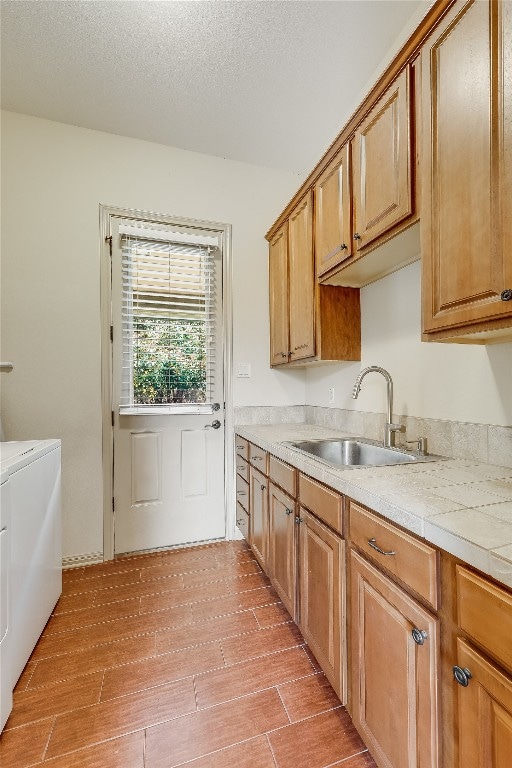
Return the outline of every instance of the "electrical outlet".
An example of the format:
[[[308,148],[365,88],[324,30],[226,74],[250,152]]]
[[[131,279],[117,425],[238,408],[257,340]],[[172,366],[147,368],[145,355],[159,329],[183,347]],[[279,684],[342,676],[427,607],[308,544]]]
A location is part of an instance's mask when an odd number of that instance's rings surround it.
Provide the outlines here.
[[[328,400],[329,404],[334,404],[335,400],[335,391],[334,387],[330,387],[329,390]]]

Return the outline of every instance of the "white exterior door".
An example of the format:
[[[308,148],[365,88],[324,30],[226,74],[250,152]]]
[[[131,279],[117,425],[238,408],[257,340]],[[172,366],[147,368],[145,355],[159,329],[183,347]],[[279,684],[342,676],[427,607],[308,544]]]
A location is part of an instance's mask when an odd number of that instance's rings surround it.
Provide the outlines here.
[[[112,222],[112,364],[114,475],[114,554],[221,539],[226,537],[224,443],[224,400],[222,302],[222,232],[191,227],[155,225],[116,217]]]

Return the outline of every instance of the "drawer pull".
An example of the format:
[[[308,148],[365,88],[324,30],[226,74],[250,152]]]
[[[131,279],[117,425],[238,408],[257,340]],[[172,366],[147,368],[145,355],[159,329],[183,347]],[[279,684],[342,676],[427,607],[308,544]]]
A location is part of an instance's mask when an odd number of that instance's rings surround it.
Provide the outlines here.
[[[245,466],[237,466],[237,471],[245,471]]]
[[[263,457],[259,456],[254,456],[250,458],[252,459],[250,460],[255,461],[262,461],[263,459]]]
[[[264,491],[266,488],[266,486],[262,484],[261,483],[261,487],[260,485],[262,491]]]
[[[238,495],[244,496],[247,495],[246,491],[240,490],[238,490],[237,492],[237,496]]]
[[[368,545],[378,552],[383,555],[389,555],[391,556],[396,554],[395,551],[385,551],[380,548],[377,544],[375,538],[371,538],[373,539],[368,540]]]
[[[236,445],[236,448],[239,450],[243,449],[246,447],[243,445]]]
[[[295,519],[295,523],[299,525],[302,523],[303,523],[303,518],[296,516]]]
[[[414,641],[417,645],[423,645],[428,636],[426,632],[415,627],[413,628],[411,633]]]
[[[463,687],[467,687],[472,676],[471,671],[467,668],[462,668],[456,665],[453,668],[453,672],[454,678],[457,683]]]

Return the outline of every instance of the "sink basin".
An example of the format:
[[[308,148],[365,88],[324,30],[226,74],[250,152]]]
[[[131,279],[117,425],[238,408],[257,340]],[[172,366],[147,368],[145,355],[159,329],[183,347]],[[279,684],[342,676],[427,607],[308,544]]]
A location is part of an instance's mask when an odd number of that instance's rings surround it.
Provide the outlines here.
[[[413,463],[437,460],[443,458],[438,456],[417,454],[396,448],[388,448],[377,442],[359,438],[347,438],[343,439],[332,439],[290,442],[286,443],[299,450],[316,457],[330,464],[341,467],[349,467],[391,465],[406,463]]]

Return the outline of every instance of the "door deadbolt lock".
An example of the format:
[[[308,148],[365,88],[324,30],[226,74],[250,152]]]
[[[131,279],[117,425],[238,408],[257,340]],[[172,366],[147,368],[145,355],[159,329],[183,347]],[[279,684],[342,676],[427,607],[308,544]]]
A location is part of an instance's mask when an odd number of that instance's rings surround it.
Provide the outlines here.
[[[214,411],[215,412],[220,410],[220,403],[216,402],[214,403],[213,403],[211,407],[212,407],[212,411]]]

